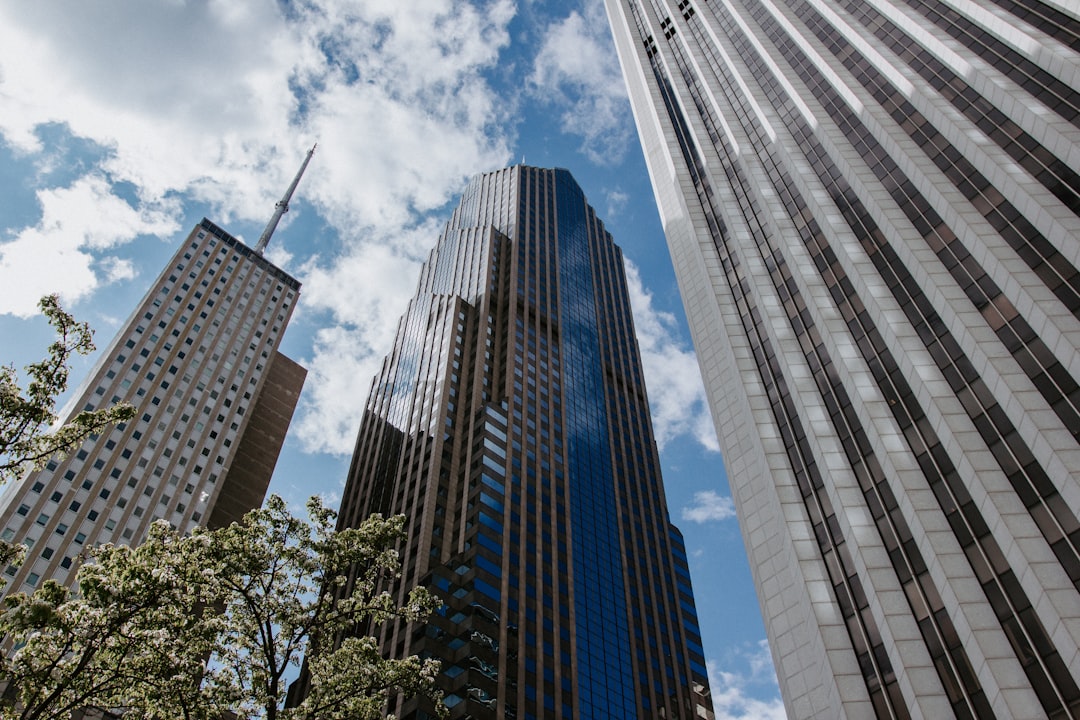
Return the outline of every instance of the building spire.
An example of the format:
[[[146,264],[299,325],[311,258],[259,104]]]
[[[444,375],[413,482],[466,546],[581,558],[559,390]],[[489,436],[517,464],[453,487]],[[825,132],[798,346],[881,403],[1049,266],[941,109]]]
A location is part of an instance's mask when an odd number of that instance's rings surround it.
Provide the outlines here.
[[[258,254],[262,255],[282,216],[289,208],[289,202],[302,176],[306,169],[317,146],[317,142],[309,151],[299,170],[281,200],[276,203],[274,212],[253,250]]]

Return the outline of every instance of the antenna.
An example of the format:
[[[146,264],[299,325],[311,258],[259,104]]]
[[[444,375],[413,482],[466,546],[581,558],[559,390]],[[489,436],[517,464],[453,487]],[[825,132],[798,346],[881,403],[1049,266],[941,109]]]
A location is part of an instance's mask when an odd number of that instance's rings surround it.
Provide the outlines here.
[[[268,244],[282,216],[289,208],[289,202],[302,176],[306,169],[317,146],[317,142],[309,151],[299,170],[282,198],[275,205],[275,211],[259,239],[254,249],[257,254],[261,255]]]

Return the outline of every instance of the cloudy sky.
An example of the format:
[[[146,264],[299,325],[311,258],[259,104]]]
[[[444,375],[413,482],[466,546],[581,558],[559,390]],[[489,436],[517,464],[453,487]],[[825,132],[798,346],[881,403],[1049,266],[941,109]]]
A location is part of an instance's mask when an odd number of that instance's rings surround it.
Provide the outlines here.
[[[719,719],[783,717],[749,573],[645,169],[600,0],[296,0],[42,0],[0,4],[0,361],[21,366],[42,356],[50,334],[34,309],[40,295],[59,291],[67,307],[93,324],[104,347],[185,235],[204,215],[252,244],[311,144],[320,146],[267,256],[303,281],[302,297],[281,349],[309,369],[307,384],[271,489],[297,503],[313,492],[338,500],[364,399],[425,257],[469,176],[517,162],[570,168],[625,252],[671,512],[685,532]],[[91,365],[92,357],[76,368],[76,385]]]

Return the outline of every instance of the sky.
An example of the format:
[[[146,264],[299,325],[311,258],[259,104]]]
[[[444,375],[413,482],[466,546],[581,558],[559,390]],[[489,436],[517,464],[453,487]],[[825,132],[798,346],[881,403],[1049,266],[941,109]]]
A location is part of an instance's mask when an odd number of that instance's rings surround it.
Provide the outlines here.
[[[253,245],[311,145],[319,147],[266,256],[303,282],[300,300],[280,350],[308,368],[307,381],[270,489],[297,507],[316,492],[337,506],[366,396],[426,257],[470,176],[520,162],[569,168],[624,251],[671,516],[684,531],[718,719],[772,720],[784,717],[756,597],[676,285],[601,0],[115,0],[0,3],[0,362],[20,368],[42,357],[52,334],[35,309],[42,294],[59,293],[66,308],[96,328],[99,347],[105,347],[191,228],[204,216]],[[97,358],[78,360],[71,385],[78,386]]]

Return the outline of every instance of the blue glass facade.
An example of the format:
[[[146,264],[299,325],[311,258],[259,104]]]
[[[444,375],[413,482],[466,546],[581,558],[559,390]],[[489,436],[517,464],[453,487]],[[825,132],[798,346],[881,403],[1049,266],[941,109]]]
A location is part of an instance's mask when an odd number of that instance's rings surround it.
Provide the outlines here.
[[[622,575],[617,515],[610,510],[617,506],[607,424],[596,290],[593,282],[586,205],[581,191],[565,171],[557,170],[558,239],[560,314],[564,352],[564,384],[566,388],[567,470],[574,482],[571,506],[575,600],[580,705],[584,718],[631,718],[635,710],[632,669],[623,659],[630,656],[629,632]]]
[[[444,600],[444,608],[424,626],[390,626],[380,629],[384,650],[396,654],[420,653],[443,659],[442,683],[452,718],[709,718],[712,711],[682,537],[668,520],[620,253],[568,171],[519,166],[476,177],[467,189],[422,272],[417,292],[400,324],[396,343],[374,384],[358,439],[339,522],[350,525],[372,512],[405,513],[411,522],[402,585],[429,584]],[[391,709],[401,717],[426,718],[434,710],[421,699],[399,698]]]

